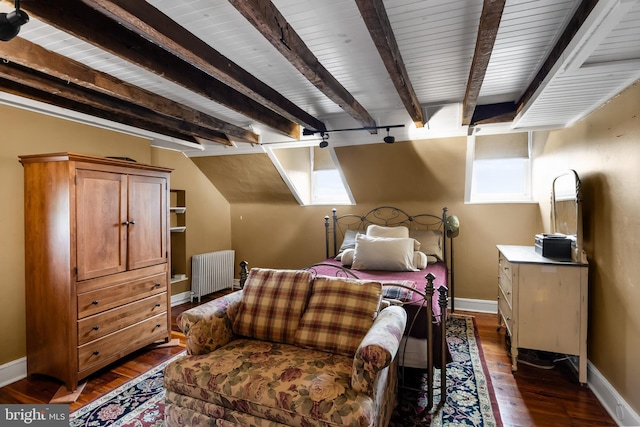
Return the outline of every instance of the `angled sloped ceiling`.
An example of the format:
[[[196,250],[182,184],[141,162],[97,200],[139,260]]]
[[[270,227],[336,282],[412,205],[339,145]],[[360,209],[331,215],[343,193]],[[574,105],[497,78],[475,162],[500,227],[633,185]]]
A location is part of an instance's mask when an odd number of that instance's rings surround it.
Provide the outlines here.
[[[298,204],[294,197],[269,158],[266,154],[197,157],[192,158],[193,161],[223,195],[229,203],[255,203]]]

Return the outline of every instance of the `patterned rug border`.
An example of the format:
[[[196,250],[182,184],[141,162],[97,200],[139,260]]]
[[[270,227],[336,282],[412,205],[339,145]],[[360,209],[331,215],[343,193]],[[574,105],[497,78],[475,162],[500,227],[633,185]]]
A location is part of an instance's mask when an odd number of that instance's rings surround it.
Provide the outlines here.
[[[456,318],[465,321],[466,343],[466,348],[470,357],[477,390],[479,409],[482,415],[481,419],[473,421],[471,425],[480,425],[486,427],[503,427],[502,420],[488,366],[484,357],[484,351],[474,316],[465,314],[451,313],[448,318]],[[450,405],[446,403],[431,415],[430,427],[439,427],[457,424],[456,420],[448,421],[443,420]],[[440,402],[440,369],[436,369],[434,377],[434,406]],[[451,390],[451,385],[447,385],[447,400],[452,399],[455,391]],[[451,375],[452,364],[448,364],[447,376]],[[448,340],[456,338],[446,335],[450,346],[454,345]],[[454,358],[453,365],[457,362]]]
[[[124,398],[128,400],[129,390],[137,388],[138,385],[155,376],[161,375],[165,367],[174,360],[183,356],[187,353],[184,350],[179,353],[171,357],[167,360],[138,376],[133,378],[101,397],[88,403],[69,415],[70,427],[91,426],[100,426],[106,424],[92,422],[92,415],[97,411],[104,410],[109,411],[109,405],[118,404]],[[164,399],[164,389],[161,385],[159,392],[154,392],[150,398],[138,401],[138,405],[112,422],[107,425],[116,427],[121,426],[137,418],[139,414],[148,410],[150,404],[155,404]]]
[[[503,427],[501,416],[490,373],[484,354],[484,351],[477,327],[475,316],[468,316],[472,318],[474,333],[474,339],[476,343],[476,346],[481,363],[483,372],[489,392],[490,401],[492,406],[492,412],[496,422],[496,427]]]

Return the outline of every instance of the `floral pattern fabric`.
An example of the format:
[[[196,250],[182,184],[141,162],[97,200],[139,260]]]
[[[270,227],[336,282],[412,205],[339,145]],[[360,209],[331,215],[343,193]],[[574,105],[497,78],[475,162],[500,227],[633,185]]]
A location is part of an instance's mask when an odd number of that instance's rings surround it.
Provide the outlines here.
[[[180,314],[177,319],[177,323],[180,329],[185,333],[187,353],[191,355],[207,354],[228,343],[235,338],[232,328],[232,325],[238,310],[242,296],[242,291],[240,290],[196,307],[190,309]]]
[[[359,357],[363,362],[355,363],[352,357],[310,349],[306,349],[287,344],[240,338],[233,339],[224,345],[218,346],[222,341],[193,339],[198,344],[196,349],[215,348],[211,354],[196,353],[174,362],[165,368],[165,386],[167,390],[165,418],[168,426],[205,425],[249,425],[275,427],[280,425],[299,426],[372,426],[385,425],[395,404],[396,370],[387,367],[397,352],[406,317],[404,311],[398,307],[391,307],[382,311],[367,335],[368,345],[363,347]],[[234,307],[233,301],[218,304],[217,310],[210,308],[202,313],[209,321],[226,327],[228,322],[222,322],[224,307]],[[362,384],[369,394],[353,389],[352,382],[354,377]],[[189,317],[188,326],[198,324],[194,317]],[[354,369],[369,369],[368,373],[354,373]],[[225,333],[213,333],[220,337],[226,337]],[[372,372],[381,367],[377,374]],[[212,330],[210,325],[204,329]]]
[[[351,387],[356,391],[371,395],[373,391],[377,374],[383,369],[388,366],[395,357],[399,348],[404,328],[398,330],[399,324],[398,319],[403,319],[402,325],[406,324],[407,314],[400,306],[390,306],[380,312],[375,321],[376,328],[371,328],[358,347],[354,356],[351,383]]]

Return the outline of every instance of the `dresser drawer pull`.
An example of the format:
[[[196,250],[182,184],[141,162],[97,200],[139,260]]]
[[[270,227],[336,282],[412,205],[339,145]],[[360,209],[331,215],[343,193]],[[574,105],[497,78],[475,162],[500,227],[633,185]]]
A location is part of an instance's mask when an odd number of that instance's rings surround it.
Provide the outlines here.
[[[160,307],[162,305],[160,303],[156,303],[155,305],[156,307]]]
[[[99,301],[97,300],[95,300],[93,301],[92,302],[93,305],[98,305],[99,303]]]
[[[99,355],[100,352],[96,350],[97,351],[92,352],[94,353],[92,354],[96,356]]]
[[[92,329],[96,331],[99,330],[100,327],[97,325],[92,328]]]
[[[160,328],[161,326],[161,324],[156,324],[156,328]]]
[[[161,285],[161,283],[155,283],[155,287],[158,287],[158,289]]]

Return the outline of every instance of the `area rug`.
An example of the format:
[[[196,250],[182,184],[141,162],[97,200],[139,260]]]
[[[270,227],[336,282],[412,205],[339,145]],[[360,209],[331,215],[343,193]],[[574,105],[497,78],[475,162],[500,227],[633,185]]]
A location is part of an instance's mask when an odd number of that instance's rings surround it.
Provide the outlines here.
[[[474,324],[473,316],[449,315],[447,330],[447,340],[453,359],[447,366],[447,396],[443,405],[439,407],[440,397],[440,371],[436,370],[434,377],[434,408],[439,408],[431,414],[419,416],[427,403],[426,394],[426,386],[428,379],[424,372],[417,370],[403,374],[408,377],[423,391],[413,391],[402,388],[400,394],[400,403],[391,420],[390,427],[433,426],[456,426],[501,427],[502,425],[490,380],[483,357],[481,345]],[[164,418],[164,389],[162,383],[162,371],[170,360],[123,385],[101,398],[79,409],[70,415],[70,427],[92,427],[103,426],[126,427],[162,427]]]
[[[447,364],[446,395],[445,402],[440,406],[440,370],[436,369],[434,375],[434,402],[431,414],[421,414],[427,403],[427,396],[426,392],[428,377],[424,371],[412,370],[404,373],[406,388],[401,388],[399,404],[393,415],[390,427],[434,426],[432,427],[452,426],[502,427],[502,423],[493,389],[473,317],[455,314],[451,314],[448,319],[447,328],[447,341],[453,360]]]
[[[92,427],[105,426],[122,427],[126,426],[133,427],[150,427],[155,426],[160,427],[164,425],[164,400],[163,371],[165,366],[176,358],[184,356],[185,352],[181,352],[173,357],[143,374],[131,380],[100,398],[84,406],[70,414],[70,427]]]

